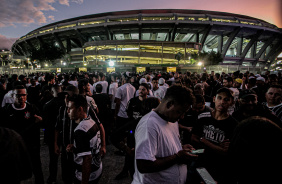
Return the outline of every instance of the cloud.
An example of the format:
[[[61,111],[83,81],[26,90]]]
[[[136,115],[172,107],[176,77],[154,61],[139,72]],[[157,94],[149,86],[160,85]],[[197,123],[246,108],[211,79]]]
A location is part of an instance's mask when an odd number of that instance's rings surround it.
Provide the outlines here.
[[[54,16],[50,16],[52,15],[48,16],[48,20],[49,19],[53,21],[55,19]]]
[[[13,44],[18,38],[8,38],[3,35],[0,34],[0,49],[8,49],[10,50]]]
[[[53,6],[57,3],[63,5],[69,6],[71,2],[79,4],[83,3],[83,0],[1,0],[0,13],[0,27],[3,27],[14,26],[17,24],[27,24],[36,23],[40,24],[47,23],[47,19],[44,13],[48,11],[56,11],[55,7]]]

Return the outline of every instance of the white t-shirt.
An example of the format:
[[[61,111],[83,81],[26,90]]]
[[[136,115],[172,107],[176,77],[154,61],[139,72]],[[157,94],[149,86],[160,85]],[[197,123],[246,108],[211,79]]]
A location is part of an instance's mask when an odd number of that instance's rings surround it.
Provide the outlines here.
[[[150,183],[155,184],[163,183],[170,184],[181,184],[186,182],[187,168],[186,164],[176,164],[162,171],[157,172],[153,173],[148,173],[142,174],[138,171],[136,163],[136,159],[141,159],[146,160],[155,161],[158,156],[160,158],[170,156],[176,154],[179,150],[183,150],[179,138],[179,133],[178,122],[172,123],[168,122],[164,120],[155,112],[151,111],[140,120],[136,128],[135,135],[136,144],[135,151],[135,171],[133,179],[132,184],[146,184]]]
[[[78,87],[78,82],[76,81],[69,81],[69,83],[76,87]],[[91,92],[93,92],[92,90]]]
[[[1,104],[3,108],[6,104],[13,104],[15,101],[13,97],[14,91],[13,90],[9,90],[11,91],[7,91],[9,92],[5,94],[2,101],[2,104]]]
[[[159,99],[160,100],[162,100],[164,98],[165,94],[165,92],[162,88],[158,88],[155,92],[153,89],[153,96]]]
[[[93,89],[96,93],[96,86],[97,84],[101,84],[102,86],[102,93],[103,93],[107,94],[108,82],[106,81],[99,81],[95,83],[94,82],[93,88],[95,89]]]
[[[111,104],[111,109],[115,109],[116,104],[114,102],[116,92],[118,88],[118,83],[116,82],[112,82],[114,83],[110,84],[109,91],[109,95],[112,95]]]
[[[166,94],[166,92],[169,87],[168,87],[164,85],[163,86],[159,86],[159,88],[163,89],[165,92]]]
[[[231,116],[235,110],[235,102],[238,100],[239,96],[239,90],[236,88],[230,87],[229,89],[233,91],[234,100],[234,104],[228,108],[228,112]]]
[[[95,123],[92,119],[88,118],[85,118],[87,119],[82,120],[75,129],[74,132],[74,163],[75,161],[77,167],[75,173],[76,178],[81,181],[82,179],[82,173],[80,169],[77,169],[82,166],[83,160],[83,156],[90,155],[92,156],[91,163],[91,171],[89,181],[91,181],[97,179],[102,173],[102,163],[100,154],[101,142],[100,136],[100,132],[99,130],[95,136],[95,131],[94,127]]]
[[[93,86],[94,84],[93,85],[89,83],[90,87],[90,91],[93,95],[95,91]]]
[[[88,106],[87,111],[87,115],[89,113],[89,109],[91,106],[92,104],[93,106],[96,110],[97,106],[93,98],[89,96],[86,95],[86,98]]]
[[[125,83],[124,85],[120,86],[117,90],[115,97],[121,100],[120,107],[119,111],[117,115],[120,117],[124,118],[128,118],[126,110],[127,104],[130,99],[134,97],[135,91],[135,87],[134,87],[129,83]]]

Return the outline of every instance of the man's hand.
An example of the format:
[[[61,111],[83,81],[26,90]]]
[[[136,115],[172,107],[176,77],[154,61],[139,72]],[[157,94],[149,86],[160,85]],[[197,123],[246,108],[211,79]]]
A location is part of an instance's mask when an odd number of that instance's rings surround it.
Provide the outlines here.
[[[195,150],[195,148],[193,148],[193,146],[189,144],[186,144],[182,146],[183,150]]]
[[[199,155],[191,154],[191,149],[187,149],[185,150],[180,150],[176,155],[179,157],[178,162],[178,163],[183,164],[189,164],[193,161],[197,160],[198,156]]]
[[[72,152],[73,150],[74,145],[72,144],[68,144],[66,148],[67,153],[68,152]]]
[[[35,118],[35,123],[41,122],[42,121],[42,117],[39,116],[35,114],[34,116]]]
[[[228,150],[230,143],[229,139],[228,139],[224,140],[224,141],[220,143],[220,145],[224,150]]]
[[[55,154],[59,155],[60,154],[60,150],[58,145],[56,143],[54,146],[54,150]]]

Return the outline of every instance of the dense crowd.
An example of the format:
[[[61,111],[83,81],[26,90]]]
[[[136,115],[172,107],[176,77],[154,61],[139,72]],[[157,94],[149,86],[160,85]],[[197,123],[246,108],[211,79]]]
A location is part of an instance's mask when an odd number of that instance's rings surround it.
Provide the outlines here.
[[[211,73],[172,72],[168,73],[156,72],[134,73],[130,72],[114,73],[93,72],[53,73],[34,73],[23,75],[0,75],[0,112],[1,118],[0,129],[1,161],[0,159],[1,178],[4,183],[18,183],[29,178],[34,174],[35,184],[44,184],[44,178],[41,166],[40,153],[40,129],[44,129],[44,142],[48,145],[50,157],[48,183],[56,183],[58,170],[61,169],[63,182],[67,184],[78,183],[98,183],[103,173],[102,161],[106,153],[106,144],[113,144],[116,148],[116,154],[125,156],[124,167],[114,179],[119,180],[131,176],[133,184],[144,183],[200,183],[208,179],[208,174],[218,183],[281,183],[282,147],[282,78],[281,73],[271,74],[267,71],[263,74],[243,73],[239,71],[227,74],[223,72],[219,74],[212,71]],[[61,168],[58,168],[58,160],[61,156]]]

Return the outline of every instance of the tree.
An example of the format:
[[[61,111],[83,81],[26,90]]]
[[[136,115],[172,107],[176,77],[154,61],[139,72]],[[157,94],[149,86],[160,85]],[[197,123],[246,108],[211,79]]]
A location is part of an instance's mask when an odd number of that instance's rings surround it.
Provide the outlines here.
[[[199,52],[198,54],[196,53],[191,55],[191,58],[194,60],[200,61],[205,62],[203,63],[207,66],[208,65],[216,65],[223,61],[222,55],[219,53],[214,51],[208,52],[202,51],[204,52]]]
[[[51,64],[54,64],[55,60],[63,57],[64,53],[62,49],[58,47],[53,44],[49,44],[43,43],[39,48],[31,47],[28,50],[29,54],[28,58],[29,57],[32,64],[34,67],[34,62],[35,60],[39,62],[42,65],[40,66],[44,66],[43,62],[47,62]]]

